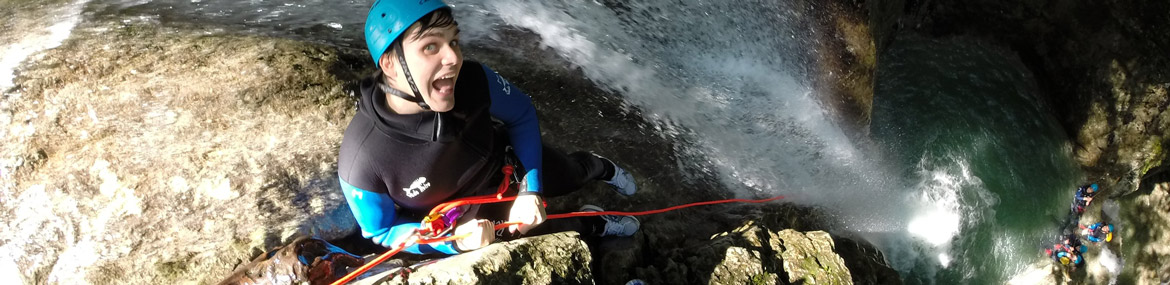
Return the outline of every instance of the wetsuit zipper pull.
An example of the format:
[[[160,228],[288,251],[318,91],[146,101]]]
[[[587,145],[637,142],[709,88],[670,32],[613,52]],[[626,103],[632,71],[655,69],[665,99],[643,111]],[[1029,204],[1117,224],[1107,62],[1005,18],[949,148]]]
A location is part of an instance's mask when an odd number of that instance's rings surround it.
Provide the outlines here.
[[[438,141],[441,136],[440,131],[441,133],[442,127],[442,117],[439,112],[434,112],[435,116],[435,120],[433,133],[432,141]]]

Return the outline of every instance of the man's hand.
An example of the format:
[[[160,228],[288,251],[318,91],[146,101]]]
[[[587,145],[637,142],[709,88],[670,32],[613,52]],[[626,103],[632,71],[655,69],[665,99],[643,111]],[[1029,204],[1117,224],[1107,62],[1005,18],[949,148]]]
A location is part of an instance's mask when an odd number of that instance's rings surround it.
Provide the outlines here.
[[[510,213],[508,222],[521,222],[522,224],[509,226],[509,231],[513,233],[519,231],[522,235],[541,223],[546,219],[546,215],[542,199],[538,194],[525,194],[518,196],[514,201]]]
[[[495,235],[494,225],[490,220],[480,219],[474,219],[458,226],[455,230],[454,236],[468,235],[467,237],[456,240],[456,246],[459,251],[468,251],[478,249],[488,245],[494,241]]]

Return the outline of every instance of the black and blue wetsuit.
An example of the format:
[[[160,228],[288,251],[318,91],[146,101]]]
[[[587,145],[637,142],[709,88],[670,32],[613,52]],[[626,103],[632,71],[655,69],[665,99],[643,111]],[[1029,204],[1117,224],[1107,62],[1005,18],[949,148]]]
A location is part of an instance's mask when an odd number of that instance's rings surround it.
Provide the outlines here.
[[[1090,242],[1098,243],[1103,241],[1107,241],[1107,237],[1109,233],[1113,231],[1113,224],[1106,224],[1099,222],[1088,227],[1086,237]]]
[[[1074,195],[1074,199],[1073,203],[1071,207],[1073,211],[1077,214],[1082,214],[1089,203],[1089,199],[1095,196],[1097,192],[1098,186],[1097,184],[1091,184],[1089,185],[1085,185],[1078,187]]]
[[[386,247],[418,229],[420,219],[438,204],[457,198],[481,194],[486,189],[491,190],[503,177],[500,170],[505,162],[506,147],[511,145],[523,168],[518,170],[528,181],[528,188],[521,191],[538,192],[545,196],[555,196],[575,190],[589,180],[596,179],[609,170],[598,158],[575,152],[571,157],[542,145],[535,109],[528,96],[487,67],[475,62],[465,61],[457,80],[454,109],[446,112],[425,111],[417,114],[400,115],[387,108],[386,95],[379,86],[380,74],[362,82],[358,110],[345,131],[338,159],[339,177],[343,192],[364,236]],[[418,254],[439,252],[449,254],[458,253],[452,243],[411,246],[404,251]],[[497,128],[493,118],[501,122],[506,133]],[[552,183],[542,183],[544,177],[553,177]],[[543,192],[544,187],[551,187],[556,193]],[[545,173],[544,166],[552,164],[551,172]]]

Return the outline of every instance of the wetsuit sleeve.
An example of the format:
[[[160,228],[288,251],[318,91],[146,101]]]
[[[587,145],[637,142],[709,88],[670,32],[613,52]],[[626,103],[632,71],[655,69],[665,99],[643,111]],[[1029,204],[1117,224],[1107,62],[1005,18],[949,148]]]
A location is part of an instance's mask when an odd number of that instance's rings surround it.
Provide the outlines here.
[[[1102,241],[1097,237],[1093,235],[1089,235],[1085,237],[1090,241],[1096,243]]]
[[[419,223],[396,216],[394,201],[386,194],[367,191],[353,186],[342,179],[339,179],[343,193],[351,210],[361,229],[362,235],[384,247],[392,247],[397,246],[397,242],[410,235],[419,227]],[[413,245],[403,250],[415,254],[428,254],[433,253],[458,254],[452,242],[423,245]]]
[[[511,84],[501,76],[486,66],[482,66],[487,77],[491,101],[490,114],[505,123],[514,150],[524,167],[524,177],[528,182],[526,191],[539,193],[542,188],[542,144],[540,131],[535,108],[531,102],[531,98],[522,91]]]

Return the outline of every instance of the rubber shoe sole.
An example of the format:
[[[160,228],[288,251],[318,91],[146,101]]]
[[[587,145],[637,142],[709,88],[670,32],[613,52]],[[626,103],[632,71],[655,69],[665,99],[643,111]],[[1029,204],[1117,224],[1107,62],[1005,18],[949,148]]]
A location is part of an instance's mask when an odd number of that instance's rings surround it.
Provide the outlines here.
[[[606,237],[606,236],[629,237],[634,235],[640,229],[640,223],[638,219],[632,216],[611,215],[598,216],[605,221],[604,231],[596,236]],[[580,209],[581,212],[600,212],[605,211],[596,205],[582,205]]]

